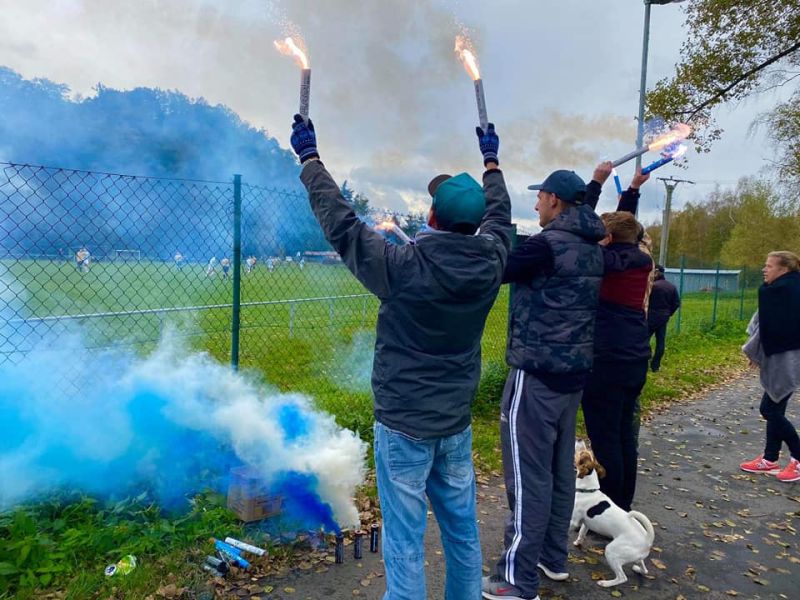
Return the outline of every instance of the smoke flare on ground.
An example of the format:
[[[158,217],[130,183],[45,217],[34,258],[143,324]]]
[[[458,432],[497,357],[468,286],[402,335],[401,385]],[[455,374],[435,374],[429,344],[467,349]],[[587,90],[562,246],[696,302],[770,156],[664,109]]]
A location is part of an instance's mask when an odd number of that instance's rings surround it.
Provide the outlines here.
[[[310,526],[331,529],[358,523],[358,513],[352,500],[356,486],[363,481],[366,446],[356,435],[337,426],[331,416],[315,411],[309,399],[299,394],[281,394],[270,390],[256,380],[233,372],[204,353],[189,352],[167,337],[154,352],[143,358],[126,351],[91,351],[84,348],[79,334],[45,342],[21,363],[0,365],[0,509],[5,509],[59,488],[77,489],[95,495],[113,497],[145,489],[152,491],[164,507],[180,510],[194,491],[210,488],[225,492],[229,468],[243,464],[256,471],[273,492],[284,495],[287,515]]]

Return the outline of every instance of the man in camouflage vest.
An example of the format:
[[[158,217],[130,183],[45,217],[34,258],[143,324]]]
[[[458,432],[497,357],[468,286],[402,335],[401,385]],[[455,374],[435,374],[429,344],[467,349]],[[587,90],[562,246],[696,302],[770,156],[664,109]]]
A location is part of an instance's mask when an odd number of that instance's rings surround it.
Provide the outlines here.
[[[509,327],[507,357],[511,370],[504,390],[501,409],[501,440],[506,487],[511,515],[505,530],[504,548],[493,575],[483,579],[483,597],[489,599],[538,599],[539,575],[537,568],[554,580],[566,580],[568,530],[575,494],[574,443],[576,413],[593,359],[594,324],[604,266],[602,250],[597,242],[605,237],[604,225],[592,208],[584,181],[572,171],[560,170],[551,174],[542,184],[528,187],[538,191],[537,210],[542,231],[531,237],[510,254],[503,281],[515,284]]]

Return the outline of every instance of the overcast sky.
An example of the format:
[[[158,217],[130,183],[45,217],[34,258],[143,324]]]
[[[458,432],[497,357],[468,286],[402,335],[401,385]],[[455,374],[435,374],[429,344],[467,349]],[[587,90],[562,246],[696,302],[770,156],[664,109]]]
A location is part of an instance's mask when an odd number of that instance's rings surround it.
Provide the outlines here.
[[[454,38],[463,26],[469,29],[480,61],[489,115],[501,138],[500,160],[511,190],[515,220],[535,228],[534,193],[524,189],[556,168],[573,168],[588,181],[594,165],[602,158],[614,158],[634,148],[644,6],[634,0],[273,0],[0,0],[0,62],[28,78],[44,77],[70,86],[74,94],[91,95],[97,83],[123,90],[141,86],[169,89],[226,105],[288,146],[291,119],[298,105],[299,69],[271,46],[293,22],[309,48],[312,71],[311,115],[316,125],[320,154],[336,178],[369,195],[373,204],[398,210],[427,207],[426,184],[435,173],[468,171],[478,179],[483,167],[474,134],[477,117],[472,83],[453,53]],[[725,134],[708,155],[690,156],[688,168],[664,167],[657,174],[695,180],[698,185],[678,187],[673,206],[702,201],[716,184],[729,188],[741,176],[759,174],[773,153],[761,132],[749,133],[753,118],[779,101],[780,90],[717,112]],[[671,74],[685,36],[681,4],[653,6],[648,84]],[[647,184],[639,217],[647,223],[659,219],[664,197],[661,181]],[[600,210],[614,210],[613,182],[607,182]],[[619,169],[625,185],[629,182],[633,163]]]

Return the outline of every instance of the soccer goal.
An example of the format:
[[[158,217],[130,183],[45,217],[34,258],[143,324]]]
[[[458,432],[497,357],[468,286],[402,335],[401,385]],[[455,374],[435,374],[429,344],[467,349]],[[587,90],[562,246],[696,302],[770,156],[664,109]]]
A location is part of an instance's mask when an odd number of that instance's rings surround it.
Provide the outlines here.
[[[118,249],[114,251],[114,261],[139,261],[141,258],[141,254],[140,250],[128,249]]]

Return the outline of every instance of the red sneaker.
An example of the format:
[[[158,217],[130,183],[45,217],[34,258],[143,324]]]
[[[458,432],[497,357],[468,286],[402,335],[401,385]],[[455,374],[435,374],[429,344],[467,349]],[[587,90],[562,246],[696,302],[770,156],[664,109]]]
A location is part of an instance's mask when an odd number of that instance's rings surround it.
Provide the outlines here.
[[[783,482],[791,482],[800,481],[800,461],[794,458],[792,458],[785,468],[781,472],[777,474],[777,479]]]
[[[776,462],[766,460],[762,455],[750,461],[746,462],[740,464],[740,468],[744,471],[752,473],[759,473],[778,474],[780,471],[780,465]]]

